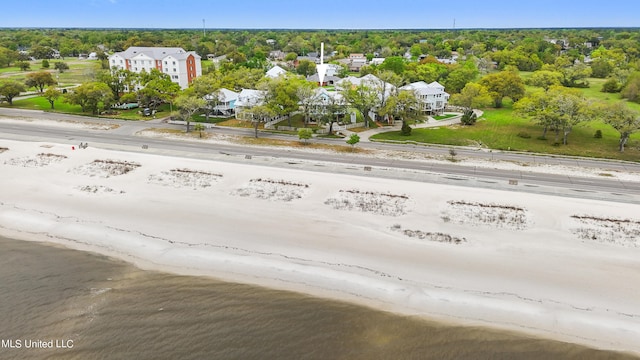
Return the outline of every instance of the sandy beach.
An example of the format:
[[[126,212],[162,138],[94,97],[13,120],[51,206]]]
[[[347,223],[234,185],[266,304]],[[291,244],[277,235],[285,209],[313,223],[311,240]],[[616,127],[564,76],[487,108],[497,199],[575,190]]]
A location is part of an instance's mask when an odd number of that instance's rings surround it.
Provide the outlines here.
[[[499,328],[606,349],[640,352],[640,204],[613,202],[354,175],[332,174],[277,167],[88,148],[71,150],[71,145],[0,140],[0,235],[18,239],[58,243],[71,248],[96,252],[130,261],[140,267],[191,275],[203,275],[349,301],[403,314],[416,315],[452,323]]]

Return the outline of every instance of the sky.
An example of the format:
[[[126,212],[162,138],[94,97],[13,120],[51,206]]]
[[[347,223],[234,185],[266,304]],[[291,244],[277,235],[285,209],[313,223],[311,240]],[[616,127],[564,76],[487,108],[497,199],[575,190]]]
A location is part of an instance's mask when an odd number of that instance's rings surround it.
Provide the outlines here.
[[[467,0],[287,0],[38,0],[12,1],[5,2],[0,8],[0,27],[79,28],[203,28],[212,29],[439,29],[464,28],[565,28],[588,27],[640,27],[640,1],[634,0],[555,0],[511,0],[507,1]]]

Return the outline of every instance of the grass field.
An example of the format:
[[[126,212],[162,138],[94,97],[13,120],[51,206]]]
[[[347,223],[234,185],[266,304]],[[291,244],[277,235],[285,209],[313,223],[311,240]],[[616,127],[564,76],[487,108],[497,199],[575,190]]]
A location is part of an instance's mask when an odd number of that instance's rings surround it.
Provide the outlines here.
[[[538,139],[542,134],[542,127],[531,121],[515,117],[510,103],[506,103],[503,109],[486,109],[483,118],[473,126],[456,126],[420,129],[413,129],[411,136],[402,136],[399,131],[390,132],[374,135],[370,139],[377,140],[408,141],[459,146],[481,146],[493,149],[543,153],[616,159],[634,161],[640,161],[640,132],[632,136],[624,153],[618,151],[619,134],[609,126],[601,122],[593,122],[585,123],[575,127],[568,138],[568,145],[555,145],[554,132],[548,132],[546,141]],[[600,139],[594,138],[595,130],[601,130],[603,135]],[[560,142],[562,138],[560,133]]]

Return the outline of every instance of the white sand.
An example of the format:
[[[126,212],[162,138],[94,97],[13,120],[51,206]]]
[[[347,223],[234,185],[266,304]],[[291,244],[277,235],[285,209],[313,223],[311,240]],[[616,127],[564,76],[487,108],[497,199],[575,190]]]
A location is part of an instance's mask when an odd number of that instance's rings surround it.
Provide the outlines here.
[[[0,171],[0,235],[28,240],[49,241],[125,259],[143,268],[216,277],[351,301],[398,313],[413,314],[456,323],[504,328],[602,348],[640,352],[640,205],[376,178],[314,172],[95,149],[71,150],[71,146],[0,140]],[[64,155],[54,161],[34,162],[41,153]],[[117,162],[127,169],[119,176]]]

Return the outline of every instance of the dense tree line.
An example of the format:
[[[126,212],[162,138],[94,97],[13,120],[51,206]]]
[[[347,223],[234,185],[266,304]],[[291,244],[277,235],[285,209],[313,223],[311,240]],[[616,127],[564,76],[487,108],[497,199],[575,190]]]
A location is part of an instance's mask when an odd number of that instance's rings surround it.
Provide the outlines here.
[[[373,74],[396,87],[416,81],[439,82],[452,94],[451,103],[462,107],[473,125],[473,108],[485,106],[501,107],[505,97],[515,102],[519,114],[534,119],[546,130],[555,131],[557,144],[560,134],[565,145],[572,127],[595,113],[592,106],[569,89],[589,86],[588,77],[607,79],[601,91],[619,94],[623,98],[640,103],[640,29],[521,29],[499,30],[362,30],[358,31],[330,30],[214,30],[205,35],[195,30],[166,30],[0,29],[0,67],[17,66],[24,70],[29,70],[29,57],[48,59],[54,57],[54,48],[64,58],[95,51],[105,60],[108,52],[121,51],[131,46],[171,46],[196,51],[204,58],[209,54],[228,56],[217,66],[208,66],[187,91],[183,92],[161,73],[135,74],[121,70],[112,72],[104,62],[105,70],[97,75],[95,81],[83,85],[63,97],[68,102],[82,106],[83,110],[96,113],[114,103],[134,101],[152,109],[162,102],[177,102],[186,120],[197,109],[211,109],[219,100],[215,94],[221,87],[238,91],[244,88],[262,89],[266,95],[265,102],[253,110],[254,117],[262,122],[271,117],[289,114],[301,104],[308,120],[309,90],[301,79],[293,75],[274,80],[263,80],[265,70],[270,66],[269,53],[275,49],[287,53],[283,66],[300,75],[309,75],[315,72],[315,63],[304,60],[294,63],[296,56],[319,50],[321,42],[325,43],[325,54],[334,54],[329,61],[347,57],[352,53],[363,53],[368,58],[385,57],[381,64],[362,67],[361,74]],[[378,115],[402,118],[410,117],[415,99],[396,91],[388,100],[384,88],[362,85],[344,90],[343,96],[348,104],[366,116],[374,108]],[[45,95],[53,108],[55,100],[61,96],[55,88],[47,88],[55,83],[47,71],[28,74],[25,83],[2,80],[0,94],[9,102],[27,88],[34,88]],[[601,112],[629,120],[621,132],[622,151],[635,117],[614,109],[600,107]],[[525,84],[540,88],[541,92],[525,94]],[[61,72],[65,63],[57,60],[54,67]],[[524,81],[520,72],[532,72]],[[584,112],[578,114],[571,106],[583,108]],[[334,113],[325,117],[333,121]],[[348,74],[346,68],[339,75]]]

